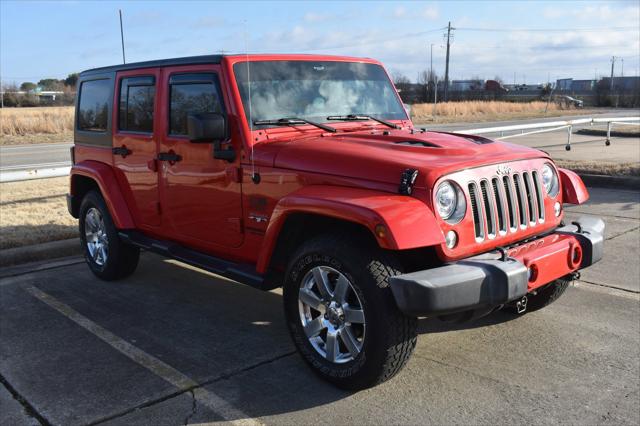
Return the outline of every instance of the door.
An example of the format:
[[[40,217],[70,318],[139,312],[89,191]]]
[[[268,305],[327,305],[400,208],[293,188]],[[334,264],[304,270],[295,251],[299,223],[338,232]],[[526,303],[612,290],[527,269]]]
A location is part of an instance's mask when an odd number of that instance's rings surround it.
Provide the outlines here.
[[[219,66],[210,65],[164,68],[162,74],[163,104],[167,107],[164,113],[162,134],[160,138],[159,159],[160,189],[163,229],[170,233],[170,237],[192,247],[213,251],[227,247],[238,247],[243,241],[241,226],[241,185],[238,178],[238,159],[233,162],[213,158],[213,143],[191,143],[187,136],[187,116],[192,113],[214,112],[224,114],[228,111],[221,89],[219,75]],[[228,140],[224,144],[231,144],[237,149],[240,141]]]
[[[118,73],[116,81],[115,117],[113,121],[113,157],[118,179],[137,226],[142,229],[152,229],[160,225],[161,221],[159,206],[158,178],[156,170],[157,143],[155,127],[158,125],[157,121],[156,88],[159,81],[159,69],[142,69]]]

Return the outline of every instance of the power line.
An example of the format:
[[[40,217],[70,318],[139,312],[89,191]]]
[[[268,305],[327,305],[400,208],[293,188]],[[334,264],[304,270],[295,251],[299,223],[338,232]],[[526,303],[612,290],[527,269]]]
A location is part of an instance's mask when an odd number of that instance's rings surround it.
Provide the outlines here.
[[[636,27],[609,27],[587,28],[498,28],[466,27],[457,27],[458,30],[467,31],[492,32],[591,32],[614,31],[626,31],[633,30],[640,31],[640,28]]]
[[[307,52],[314,51],[319,51],[331,49],[336,49],[354,47],[362,46],[398,40],[420,36],[444,30],[446,27],[417,32],[412,33],[408,33],[401,35],[393,37],[387,37],[376,39],[369,40],[357,43],[314,48],[306,49],[300,49],[299,51]]]

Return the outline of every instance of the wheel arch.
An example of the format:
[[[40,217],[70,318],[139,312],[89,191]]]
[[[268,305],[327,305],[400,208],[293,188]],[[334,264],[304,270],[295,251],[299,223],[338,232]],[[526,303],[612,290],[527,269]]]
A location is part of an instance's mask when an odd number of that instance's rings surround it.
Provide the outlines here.
[[[107,207],[117,229],[126,229],[135,228],[135,224],[121,191],[114,173],[109,165],[95,161],[84,161],[73,166],[70,173],[70,195],[71,195],[69,208],[72,215],[77,218],[83,197],[91,190],[95,190],[99,191],[105,201]]]
[[[282,262],[282,257],[308,237],[328,231],[352,232],[384,249],[391,250],[405,250],[432,246],[443,243],[444,238],[429,207],[423,202],[415,198],[371,190],[319,185],[303,188],[281,199],[276,206],[272,214],[259,255],[256,267],[258,272],[265,273],[273,268],[275,262]]]

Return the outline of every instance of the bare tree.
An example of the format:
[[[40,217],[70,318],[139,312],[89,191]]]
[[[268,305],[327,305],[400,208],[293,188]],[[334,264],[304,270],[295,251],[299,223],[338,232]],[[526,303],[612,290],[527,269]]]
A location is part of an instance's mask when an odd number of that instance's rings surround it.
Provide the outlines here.
[[[437,74],[429,69],[419,72],[417,79],[417,84],[419,85],[420,95],[420,100],[423,102],[433,102],[434,96],[435,84],[437,80]]]

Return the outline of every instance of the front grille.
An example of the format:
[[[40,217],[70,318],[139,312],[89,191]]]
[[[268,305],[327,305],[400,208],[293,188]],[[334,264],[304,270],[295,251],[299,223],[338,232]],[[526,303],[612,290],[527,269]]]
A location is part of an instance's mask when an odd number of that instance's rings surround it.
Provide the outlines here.
[[[493,177],[489,180],[483,179],[468,184],[476,241],[480,242],[486,239],[492,239],[499,235],[504,235],[508,232],[515,232],[529,228],[544,222],[544,201],[541,183],[537,172],[522,171],[502,178]]]

